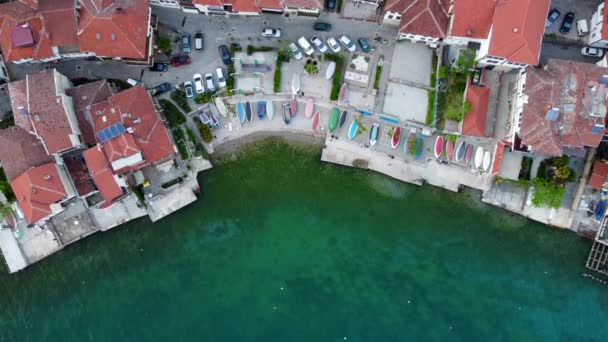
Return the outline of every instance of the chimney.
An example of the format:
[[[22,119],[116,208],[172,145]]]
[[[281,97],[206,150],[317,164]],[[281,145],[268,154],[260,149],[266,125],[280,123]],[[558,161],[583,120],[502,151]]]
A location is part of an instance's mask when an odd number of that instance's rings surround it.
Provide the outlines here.
[[[49,181],[47,180],[51,180],[52,176],[49,174],[46,175],[45,176],[44,174],[43,179]]]
[[[114,0],[94,0],[95,3],[95,7],[100,11],[105,9],[114,3]]]

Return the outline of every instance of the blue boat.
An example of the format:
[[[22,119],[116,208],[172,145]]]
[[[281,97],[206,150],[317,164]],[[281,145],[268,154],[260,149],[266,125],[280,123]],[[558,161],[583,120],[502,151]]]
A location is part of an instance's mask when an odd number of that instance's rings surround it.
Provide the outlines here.
[[[606,207],[607,200],[602,200],[604,201],[600,201],[596,210],[596,220],[600,220],[603,218]]]
[[[243,104],[242,102],[238,102],[236,107],[237,115],[238,119],[241,124],[244,123],[246,118],[244,105]]]
[[[348,132],[348,136],[349,140],[351,140],[357,135],[358,129],[358,124],[356,120],[353,120],[351,124]]]
[[[379,129],[379,125],[376,123],[374,123],[371,130],[370,135],[370,140],[369,142],[370,146],[374,146],[377,142],[377,140]]]
[[[257,110],[258,116],[260,120],[263,119],[266,114],[266,102],[264,101],[259,101],[257,104]]]
[[[247,121],[252,122],[253,119],[252,106],[250,102],[246,102],[245,109],[245,115],[247,119]]]

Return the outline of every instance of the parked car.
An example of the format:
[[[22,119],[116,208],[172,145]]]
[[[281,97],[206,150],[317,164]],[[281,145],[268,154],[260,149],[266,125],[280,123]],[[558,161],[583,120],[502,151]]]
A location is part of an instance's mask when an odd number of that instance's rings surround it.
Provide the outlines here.
[[[559,17],[561,14],[559,10],[555,9],[554,9],[549,12],[546,22],[545,27],[546,28],[548,28],[552,26]]]
[[[171,83],[165,82],[151,89],[151,94],[152,96],[156,96],[169,91],[172,89]]]
[[[335,53],[337,53],[341,51],[341,48],[337,41],[336,41],[334,37],[331,37],[327,39],[327,44],[331,50]]]
[[[571,12],[568,12],[565,16],[560,27],[559,31],[563,34],[568,34],[574,22],[575,14]]]
[[[298,39],[298,43],[299,45],[303,50],[306,55],[310,55],[313,54],[314,50],[308,41],[305,37],[301,37]]]
[[[353,52],[356,50],[356,47],[354,43],[349,38],[344,35],[342,36],[341,36],[339,40],[342,44],[348,51]]]
[[[182,51],[185,53],[190,53],[191,51],[191,38],[189,34],[186,34],[182,35]]]
[[[598,48],[592,47],[585,47],[581,49],[581,55],[588,57],[601,58],[604,56],[605,52],[604,50]]]
[[[205,75],[205,80],[207,88],[207,91],[212,92],[216,90],[216,89],[213,78],[213,74],[212,73],[208,73],[206,74]]]
[[[156,62],[158,63],[154,63],[152,67],[149,68],[150,71],[157,72],[164,72],[168,70],[169,66],[169,64],[167,63],[160,63]]]
[[[327,52],[328,48],[327,47],[323,42],[322,40],[315,36],[315,37],[312,38],[311,41],[317,48],[321,53],[323,53]]]
[[[331,10],[335,9],[336,5],[336,0],[328,0],[327,3],[327,8]]]
[[[223,69],[220,67],[219,66],[216,70],[216,74],[218,81],[218,86],[221,88],[225,88],[227,85],[226,80],[224,76]]]
[[[196,91],[196,93],[202,93],[205,91],[201,74],[197,74],[199,73],[195,74],[194,74],[193,78],[194,82],[194,87]]]
[[[280,29],[268,28],[264,28],[262,32],[262,36],[267,37],[277,38],[281,37],[281,31]]]
[[[232,61],[229,49],[228,48],[226,45],[220,45],[218,48],[218,50],[220,54],[222,60],[225,65],[231,65],[232,63]]]
[[[184,83],[184,89],[187,98],[194,98],[193,86],[191,81],[187,81],[185,82]]]
[[[177,67],[182,65],[186,65],[191,63],[190,57],[187,55],[176,55],[178,56],[173,56],[171,59],[171,64],[173,67]]]
[[[578,20],[576,24],[577,28],[577,34],[581,37],[585,36],[589,34],[588,23],[587,25],[587,20],[583,19],[582,20]]]
[[[314,30],[319,31],[331,31],[332,26],[330,25],[332,24],[321,22],[315,22],[313,26]]]
[[[370,48],[368,44],[366,39],[364,38],[360,38],[357,40],[361,48],[364,52],[368,53],[370,52]]]
[[[301,52],[298,48],[295,43],[291,43],[289,46],[294,58],[297,60],[299,60],[303,58],[303,56]]]
[[[194,37],[195,47],[196,50],[203,50],[204,48],[204,37],[203,33],[197,32]]]

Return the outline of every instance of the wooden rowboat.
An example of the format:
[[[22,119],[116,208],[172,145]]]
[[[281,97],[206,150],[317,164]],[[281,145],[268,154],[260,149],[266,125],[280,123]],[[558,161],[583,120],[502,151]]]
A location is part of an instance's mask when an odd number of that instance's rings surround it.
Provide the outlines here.
[[[332,61],[331,61],[328,66],[326,73],[326,79],[328,80],[332,78],[335,72],[336,67],[336,63]]]
[[[435,158],[439,158],[441,155],[443,151],[444,145],[444,140],[442,136],[440,134],[436,139],[434,147],[434,152]]]
[[[330,134],[331,133],[334,132],[338,125],[338,122],[340,115],[338,108],[334,107],[331,112],[328,125]]]
[[[273,102],[274,101],[270,100],[268,102],[267,100],[266,110],[268,118],[271,120],[274,118],[274,111]]]
[[[454,155],[454,144],[452,140],[448,139],[447,143],[446,144],[446,150],[445,148],[446,153],[446,157],[448,161],[451,161]]]
[[[484,153],[484,149],[480,146],[478,146],[475,153],[475,157],[474,162],[475,168],[480,168],[482,165]]]
[[[310,118],[312,116],[314,108],[314,98],[310,97],[308,97],[305,107],[305,116],[306,118]]]
[[[356,136],[358,129],[359,126],[357,121],[355,120],[353,120],[349,128],[348,135],[349,140],[351,140]]]
[[[312,120],[312,127],[313,131],[317,131],[316,130],[320,121],[320,112],[318,111],[313,115]]]
[[[391,146],[393,149],[397,147],[400,141],[400,137],[401,129],[400,127],[395,127],[391,138]]]
[[[347,99],[348,93],[348,85],[345,83],[343,83],[340,89],[338,100],[338,105],[342,106],[343,105],[345,104]]]

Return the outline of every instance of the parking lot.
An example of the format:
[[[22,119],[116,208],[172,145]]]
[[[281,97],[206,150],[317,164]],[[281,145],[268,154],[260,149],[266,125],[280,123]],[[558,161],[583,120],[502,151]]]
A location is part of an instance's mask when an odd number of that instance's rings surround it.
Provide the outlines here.
[[[593,13],[597,10],[597,6],[604,1],[602,0],[551,0],[550,10],[557,9],[560,13],[560,15],[553,25],[547,29],[546,28],[545,34],[554,34],[558,36],[572,40],[579,40],[585,44],[589,36],[581,37],[577,34],[576,22],[582,19],[587,20],[588,27]],[[569,33],[563,34],[559,32],[560,25],[568,12],[574,13],[575,17],[573,26]]]

